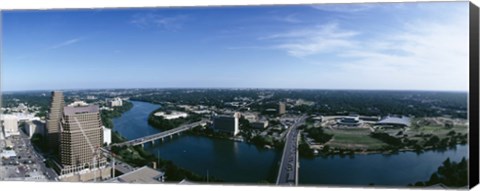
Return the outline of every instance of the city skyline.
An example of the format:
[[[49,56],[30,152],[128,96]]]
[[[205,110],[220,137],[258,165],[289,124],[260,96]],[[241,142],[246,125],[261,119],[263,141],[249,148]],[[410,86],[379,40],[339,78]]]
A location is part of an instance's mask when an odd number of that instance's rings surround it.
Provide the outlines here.
[[[368,4],[278,6],[199,7],[175,8],[113,9],[37,11],[3,11],[3,29],[2,90],[7,91],[63,89],[139,88],[243,88],[294,89],[348,89],[468,91],[468,2],[428,3],[390,3]]]

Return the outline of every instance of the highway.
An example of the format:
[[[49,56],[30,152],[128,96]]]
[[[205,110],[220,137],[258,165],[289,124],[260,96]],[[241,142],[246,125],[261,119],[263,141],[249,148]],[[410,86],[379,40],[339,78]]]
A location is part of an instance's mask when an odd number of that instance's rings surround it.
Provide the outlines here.
[[[305,123],[306,116],[304,115],[297,119],[293,125],[289,128],[286,136],[285,137],[285,143],[283,152],[276,183],[278,185],[298,185],[298,167],[299,169],[298,160],[298,139],[299,131],[297,128]]]

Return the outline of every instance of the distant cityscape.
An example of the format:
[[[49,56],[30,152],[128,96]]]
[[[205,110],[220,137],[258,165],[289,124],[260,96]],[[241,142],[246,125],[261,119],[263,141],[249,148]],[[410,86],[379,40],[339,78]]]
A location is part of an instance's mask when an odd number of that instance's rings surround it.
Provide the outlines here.
[[[127,89],[123,90],[98,90],[8,93],[3,95],[2,120],[2,180],[67,181],[96,182],[120,182],[159,183],[163,182],[200,183],[209,179],[186,173],[177,177],[168,173],[169,167],[158,161],[160,157],[142,154],[144,147],[153,147],[182,134],[208,137],[252,144],[261,149],[274,149],[282,153],[276,178],[271,183],[281,185],[299,185],[299,158],[334,155],[345,156],[376,153],[415,152],[420,153],[427,150],[448,149],[467,142],[468,122],[466,118],[466,93],[452,92],[317,90],[207,89]],[[159,129],[159,133],[128,140],[112,127],[112,119],[122,117],[122,113],[129,111],[137,101],[159,104],[159,108],[151,112],[148,118],[149,127]],[[140,155],[141,163],[130,156]],[[216,177],[211,182],[220,181],[222,177]],[[343,104],[351,106],[347,111]],[[132,152],[124,153],[125,148]],[[388,107],[389,103],[397,108]]]

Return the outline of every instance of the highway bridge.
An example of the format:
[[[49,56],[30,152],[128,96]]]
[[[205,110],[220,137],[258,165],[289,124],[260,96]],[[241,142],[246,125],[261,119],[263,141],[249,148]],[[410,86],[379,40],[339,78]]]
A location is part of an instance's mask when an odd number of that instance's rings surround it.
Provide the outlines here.
[[[179,127],[165,131],[155,134],[142,137],[125,142],[113,144],[109,146],[133,146],[140,145],[144,146],[145,143],[151,142],[152,144],[157,140],[162,140],[167,137],[171,137],[176,134],[189,130],[200,125],[204,125],[209,121],[205,119],[202,120],[197,122],[183,125]]]
[[[299,131],[297,128],[305,123],[306,116],[304,115],[296,120],[294,124],[289,128],[286,136],[285,137],[285,143],[281,160],[278,174],[276,184],[279,185],[298,185],[298,174],[299,162],[298,151]]]

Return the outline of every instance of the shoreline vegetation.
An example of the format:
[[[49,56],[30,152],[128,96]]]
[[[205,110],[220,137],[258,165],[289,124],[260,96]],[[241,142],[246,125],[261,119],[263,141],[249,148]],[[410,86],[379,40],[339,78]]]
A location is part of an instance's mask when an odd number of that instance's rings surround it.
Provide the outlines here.
[[[259,136],[250,137],[244,136],[240,137],[232,137],[226,133],[216,132],[212,129],[208,127],[201,126],[197,126],[185,132],[186,134],[199,136],[203,136],[211,138],[245,142],[256,145],[256,146],[265,148],[265,146],[270,147],[267,145],[272,144],[271,148],[277,148],[281,149],[283,146],[283,141],[278,141],[266,140]],[[161,111],[165,112],[169,112],[170,110],[183,111],[182,108],[166,108],[162,107],[155,110],[149,114],[148,121],[149,125],[155,128],[159,129],[163,131],[172,129],[177,127],[181,125],[201,120],[201,115],[196,114],[188,111],[188,117],[182,117],[175,119],[166,119],[160,116],[155,116],[154,114]],[[249,130],[245,127],[241,127],[241,134],[246,135],[245,131]],[[241,118],[239,123],[241,123],[246,119]],[[145,101],[149,103],[156,104],[151,102]]]
[[[311,149],[306,142],[302,140],[299,146],[299,155],[306,157],[327,156],[334,155],[345,156],[349,156],[363,154],[395,154],[401,152],[414,152],[418,154],[429,151],[444,151],[450,149],[454,149],[458,145],[466,145],[467,143],[463,141],[452,141],[447,144],[449,145],[444,145],[448,138],[440,139],[436,137],[432,137],[430,142],[435,142],[428,146],[424,147],[420,147],[417,145],[412,146],[404,143],[398,142],[398,144],[394,144],[390,143],[389,145],[382,148],[376,149],[371,149],[365,150],[359,149],[337,148],[330,148],[327,144],[321,149],[317,150],[318,154],[315,154],[315,149]],[[372,133],[371,137],[385,136],[387,135],[376,133]],[[461,139],[466,139],[466,135],[461,135],[465,137]],[[397,139],[391,139],[394,140],[401,140]]]
[[[464,157],[458,162],[452,161],[448,157],[442,164],[442,166],[438,167],[436,172],[431,175],[429,180],[424,182],[420,181],[414,184],[410,184],[407,186],[414,187],[424,187],[433,186],[437,185],[444,186],[451,188],[459,188],[468,186],[468,160]]]
[[[466,134],[458,136],[462,136],[461,141],[451,141],[446,143],[449,138],[441,139],[435,136],[429,139],[428,140],[428,146],[420,146],[417,144],[409,145],[408,139],[399,139],[388,135],[383,133],[371,133],[370,137],[376,138],[389,144],[381,148],[375,149],[359,149],[337,148],[332,148],[328,145],[324,145],[322,149],[318,149],[318,150],[310,148],[303,138],[299,145],[299,155],[310,158],[317,157],[321,157],[338,155],[342,157],[347,156],[353,157],[353,155],[383,154],[386,155],[396,154],[400,152],[414,152],[418,154],[429,151],[445,151],[449,149],[455,149],[457,145],[465,145],[468,143],[463,140],[467,138]],[[452,136],[452,140],[457,137]]]
[[[408,135],[404,129],[394,130],[399,132],[394,136],[386,132],[391,130],[381,131],[375,131],[363,134],[361,139],[369,139],[377,142],[378,146],[371,148],[349,148],[349,146],[341,146],[333,147],[328,144],[336,138],[335,131],[322,127],[313,127],[311,122],[305,125],[298,128],[309,135],[307,136],[302,136],[299,142],[299,154],[305,157],[328,156],[332,155],[347,156],[352,156],[355,154],[393,154],[408,151],[419,153],[431,150],[435,150],[440,151],[455,148],[456,145],[463,145],[467,144],[467,134],[454,131],[464,127],[458,127],[450,126],[446,127],[438,126],[439,129],[445,130],[445,134],[424,133],[417,124],[410,128],[417,133]],[[240,141],[255,145],[260,148],[273,149],[282,150],[284,142],[281,140],[276,140],[259,135],[252,136],[253,129],[249,124],[247,120],[242,117],[240,119],[240,137],[234,137],[221,133],[216,132],[208,127],[196,127],[186,132],[187,134],[234,141]],[[169,105],[155,110],[149,114],[148,122],[152,127],[163,130],[168,130],[183,124],[201,120],[201,115],[186,111],[182,108]],[[166,119],[160,116],[153,115],[159,111],[165,112],[178,111],[187,112],[189,117],[182,117],[175,119]],[[322,146],[318,149],[312,148],[306,141],[307,137]],[[156,102],[144,101],[148,103],[157,104]]]
[[[160,107],[149,114],[148,119],[148,124],[155,128],[159,129],[163,131],[172,129],[184,124],[195,122],[201,120],[202,116],[191,112],[186,113],[189,115],[186,117],[181,117],[174,119],[165,119],[164,117],[160,116],[155,116],[155,113],[160,112],[170,113],[173,108],[167,107]],[[176,111],[180,111],[185,112],[185,111],[180,108],[175,108]]]

